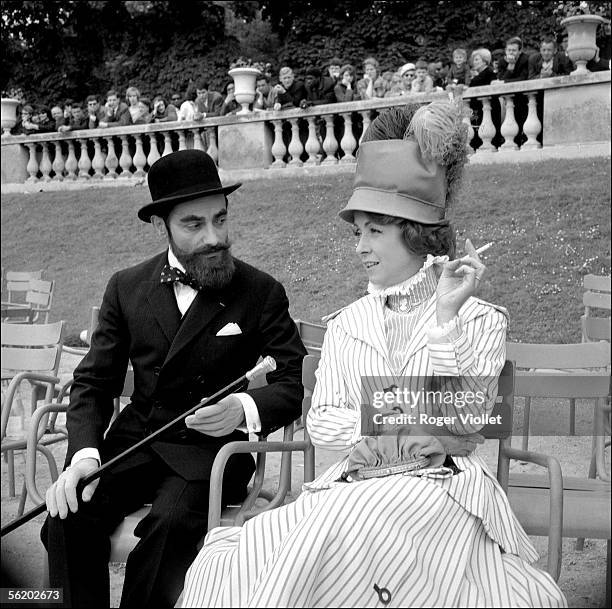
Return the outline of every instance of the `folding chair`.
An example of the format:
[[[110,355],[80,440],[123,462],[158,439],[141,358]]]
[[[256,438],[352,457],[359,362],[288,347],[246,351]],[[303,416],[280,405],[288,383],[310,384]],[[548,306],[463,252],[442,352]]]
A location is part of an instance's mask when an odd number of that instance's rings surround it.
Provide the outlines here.
[[[28,290],[26,291],[23,303],[11,302],[2,302],[2,318],[4,323],[47,323],[53,296],[54,286],[54,281],[47,281],[40,279],[30,279],[28,283]]]
[[[326,325],[317,324],[298,319],[293,321],[295,321],[301,339],[309,354],[314,355],[320,355],[323,340],[326,329]]]
[[[26,449],[27,441],[25,433],[8,433],[9,421],[18,390],[22,382],[43,383],[45,388],[45,396],[48,401],[52,398],[55,384],[59,382],[58,373],[63,341],[64,321],[51,324],[2,324],[2,381],[9,381],[2,402],[1,425],[1,449],[8,463],[9,485],[10,495],[15,497],[14,451]],[[57,479],[57,467],[52,454],[45,446],[65,439],[66,433],[47,434],[48,416],[43,416],[36,433],[34,449],[44,454],[48,462],[52,479]],[[26,496],[25,481],[17,515],[23,514]],[[34,418],[36,410],[36,399],[32,399],[31,414]]]

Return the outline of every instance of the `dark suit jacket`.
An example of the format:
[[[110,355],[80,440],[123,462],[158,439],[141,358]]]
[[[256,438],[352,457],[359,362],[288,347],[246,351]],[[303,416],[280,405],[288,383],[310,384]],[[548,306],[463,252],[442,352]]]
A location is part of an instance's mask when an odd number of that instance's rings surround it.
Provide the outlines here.
[[[570,60],[565,55],[557,54],[553,55],[552,72],[552,76],[566,75],[570,73],[573,68]],[[540,74],[543,62],[541,54],[538,52],[530,55],[528,62],[528,69],[529,79],[536,79],[540,78]]]
[[[528,65],[528,57],[526,53],[521,52],[518,57],[513,70],[508,70],[508,65],[505,58],[500,58],[498,66],[498,79],[507,82],[526,80],[528,79],[529,70]]]
[[[224,97],[219,92],[213,91],[208,91],[203,97],[195,100],[197,111],[205,113],[207,117],[218,116],[222,114],[221,112],[224,102]]]
[[[252,368],[260,355],[271,355],[277,362],[277,370],[267,375],[268,385],[248,391],[258,408],[264,435],[298,418],[302,399],[301,364],[305,351],[294,323],[288,314],[288,302],[282,285],[265,273],[237,259],[234,277],[227,287],[217,292],[200,292],[181,321],[172,283],[160,284],[160,273],[167,260],[166,251],[138,265],[116,273],[109,281],[100,310],[98,326],[92,337],[91,349],[75,371],[67,418],[69,441],[67,463],[80,448],[93,447],[100,449],[103,463],[170,421],[205,397],[213,394]],[[230,441],[248,438],[237,430],[227,437],[215,438],[188,429],[182,424],[162,440],[153,443],[152,449],[175,471],[187,480],[208,480],[213,460],[220,447]],[[132,398],[104,436],[113,411],[113,397],[121,394],[129,359],[134,369],[134,390]],[[239,455],[227,465],[246,484],[254,469],[251,455]],[[144,451],[118,467],[123,469],[151,459],[151,451]],[[243,333],[230,336],[216,336],[230,322],[237,323]]]
[[[107,123],[111,126],[127,126],[133,124],[132,117],[128,106],[125,102],[120,102],[113,116],[108,116],[106,113],[102,121]]]
[[[282,109],[289,109],[293,107],[299,107],[301,101],[307,98],[307,91],[302,81],[294,80],[290,87],[286,89],[284,93],[279,93],[276,98],[277,102],[281,103]]]

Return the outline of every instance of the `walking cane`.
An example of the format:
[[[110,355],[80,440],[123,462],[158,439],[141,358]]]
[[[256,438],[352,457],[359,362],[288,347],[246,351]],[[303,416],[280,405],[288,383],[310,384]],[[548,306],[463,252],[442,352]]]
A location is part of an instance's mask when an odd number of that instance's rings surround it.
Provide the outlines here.
[[[82,478],[79,482],[77,488],[78,497],[85,487],[93,481],[100,477],[102,473],[116,465],[132,454],[137,450],[149,445],[154,440],[169,429],[186,418],[200,408],[217,402],[221,399],[232,393],[244,383],[250,381],[259,376],[275,370],[277,362],[270,356],[266,356],[262,361],[242,376],[221,389],[211,396],[202,400],[197,404],[165,425],[134,445],[102,465],[94,471]],[[45,511],[47,503],[43,502],[34,508],[0,529],[0,537],[6,535]]]

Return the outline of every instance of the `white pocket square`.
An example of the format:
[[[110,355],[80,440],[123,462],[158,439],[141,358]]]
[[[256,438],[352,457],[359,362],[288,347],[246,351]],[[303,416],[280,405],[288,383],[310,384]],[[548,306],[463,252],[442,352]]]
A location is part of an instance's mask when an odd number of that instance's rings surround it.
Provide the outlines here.
[[[238,324],[232,322],[227,324],[221,329],[217,332],[216,336],[230,336],[242,334],[241,329]]]

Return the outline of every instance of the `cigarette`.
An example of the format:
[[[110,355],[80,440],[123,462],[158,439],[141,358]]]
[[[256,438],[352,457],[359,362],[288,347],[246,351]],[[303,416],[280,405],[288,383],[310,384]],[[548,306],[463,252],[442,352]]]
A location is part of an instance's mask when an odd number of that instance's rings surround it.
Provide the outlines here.
[[[491,247],[492,247],[494,243],[493,242],[489,242],[475,250],[477,254],[480,254],[486,251]]]

